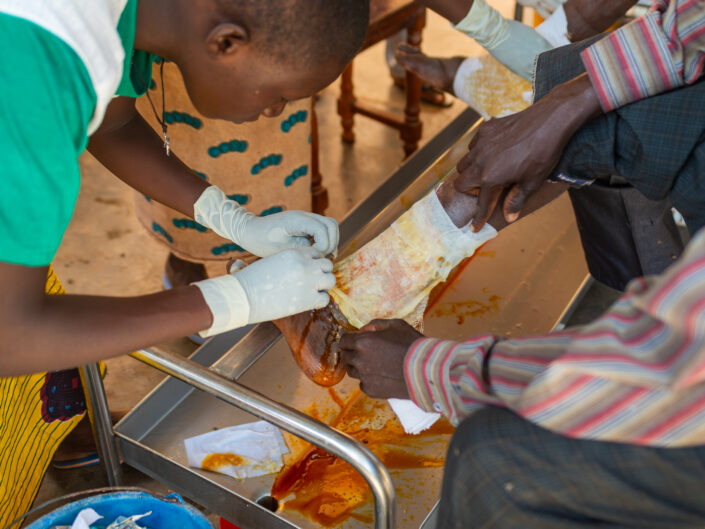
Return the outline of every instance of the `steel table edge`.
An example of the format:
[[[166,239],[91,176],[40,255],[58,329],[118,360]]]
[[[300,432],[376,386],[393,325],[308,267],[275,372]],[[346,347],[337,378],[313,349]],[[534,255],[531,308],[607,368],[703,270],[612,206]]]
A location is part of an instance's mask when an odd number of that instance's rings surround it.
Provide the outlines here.
[[[295,525],[267,509],[201,474],[194,477],[192,469],[125,435],[117,432],[116,439],[120,450],[125,460],[130,466],[151,477],[165,484],[172,490],[196,502],[200,505],[227,519],[238,520],[242,523],[243,511],[239,510],[235,513],[235,507],[243,507],[251,510],[246,515],[251,523],[267,522],[270,529],[300,529]],[[237,505],[233,506],[229,500],[227,504],[221,504],[216,499],[219,492],[228,494],[228,498],[235,498]],[[194,489],[188,485],[191,480],[198,480],[198,488],[203,493],[195,496],[190,492]],[[159,475],[153,470],[156,466],[155,461],[160,469]],[[272,515],[275,519],[275,526],[271,527]]]
[[[375,529],[394,529],[396,525],[396,493],[388,471],[377,457],[361,443],[348,435],[338,431],[298,411],[276,402],[252,390],[234,382],[194,362],[171,353],[160,351],[141,350],[130,354],[132,357],[166,373],[259,418],[267,421],[344,460],[363,476],[372,491],[375,502]]]

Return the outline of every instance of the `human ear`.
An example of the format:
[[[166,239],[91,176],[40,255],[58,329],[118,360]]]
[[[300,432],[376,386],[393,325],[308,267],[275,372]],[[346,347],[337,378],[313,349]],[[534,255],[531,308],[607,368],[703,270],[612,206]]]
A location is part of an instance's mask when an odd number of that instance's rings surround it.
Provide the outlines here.
[[[222,23],[213,28],[208,35],[206,39],[206,44],[208,52],[212,55],[229,55],[235,53],[244,44],[250,39],[247,31],[243,26],[232,23]]]

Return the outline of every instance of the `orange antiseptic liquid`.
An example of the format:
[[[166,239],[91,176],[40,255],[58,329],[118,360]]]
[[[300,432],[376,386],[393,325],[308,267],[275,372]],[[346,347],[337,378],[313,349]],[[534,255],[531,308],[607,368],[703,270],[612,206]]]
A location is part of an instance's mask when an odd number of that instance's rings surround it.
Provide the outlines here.
[[[231,453],[214,453],[206,456],[203,460],[201,466],[206,470],[217,471],[223,467],[228,466],[237,466],[250,463],[247,459],[241,456]]]
[[[299,457],[284,467],[277,477],[270,493],[283,504],[284,509],[298,511],[324,527],[332,527],[351,517],[369,523],[373,522],[370,513],[358,512],[361,507],[369,506],[373,497],[364,479],[347,463],[317,447],[310,446]],[[333,399],[344,405],[340,414],[332,421],[332,426],[351,435],[367,446],[389,470],[443,467],[444,447],[454,428],[445,420],[439,421],[430,429],[415,436],[405,434],[400,424],[389,409],[386,401],[373,400],[358,391],[344,404],[336,394]],[[428,441],[437,441],[438,449],[429,454]]]

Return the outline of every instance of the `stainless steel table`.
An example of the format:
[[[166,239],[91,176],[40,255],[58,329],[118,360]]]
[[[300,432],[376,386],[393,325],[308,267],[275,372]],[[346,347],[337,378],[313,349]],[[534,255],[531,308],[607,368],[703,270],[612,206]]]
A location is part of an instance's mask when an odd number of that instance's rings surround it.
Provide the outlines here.
[[[311,520],[288,510],[271,511],[256,502],[269,493],[274,476],[241,480],[187,467],[182,439],[217,428],[263,419],[347,461],[367,480],[374,497],[374,528],[433,528],[433,509],[440,494],[441,467],[389,472],[363,444],[300,412],[313,402],[320,406],[333,405],[329,393],[306,379],[298,370],[287,345],[273,325],[268,323],[218,336],[204,344],[188,360],[164,351],[149,350],[132,353],[133,357],[171,375],[154,390],[113,429],[109,427],[103,389],[94,367],[84,371],[100,446],[111,483],[120,482],[119,450],[122,460],[245,529],[317,527]],[[499,237],[489,242],[449,285],[428,312],[425,321],[425,334],[459,340],[478,332],[511,335],[545,332],[562,323],[589,281],[570,204],[564,196],[542,210],[503,231]],[[381,232],[415,201],[434,187],[453,167],[465,150],[479,116],[468,109],[408,160],[348,215],[341,225],[342,256],[355,250]],[[371,526],[351,517],[339,526],[348,529]],[[346,378],[341,391],[349,390],[355,383]]]

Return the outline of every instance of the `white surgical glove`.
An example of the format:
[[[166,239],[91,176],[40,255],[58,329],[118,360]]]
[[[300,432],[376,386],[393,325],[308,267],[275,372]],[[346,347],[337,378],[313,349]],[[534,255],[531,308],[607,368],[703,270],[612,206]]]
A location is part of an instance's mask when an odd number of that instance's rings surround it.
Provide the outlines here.
[[[503,18],[499,12],[487,4],[485,0],[474,0],[470,10],[464,19],[454,26],[458,30],[473,38],[500,62],[516,74],[530,81],[532,80],[535,57],[539,54],[554,48],[550,43],[532,28],[519,22]]]
[[[254,255],[265,257],[287,249],[312,246],[323,255],[333,254],[337,248],[339,237],[338,224],[334,219],[303,211],[290,211],[278,213],[264,217],[257,217],[229,198],[217,186],[211,186],[204,191],[194,205],[194,219],[199,223],[211,229],[219,235],[232,241]]]
[[[564,4],[566,0],[517,0],[522,6],[533,8],[542,18],[547,19],[560,5]]]
[[[328,290],[335,286],[336,279],[332,272],[333,266],[331,261],[321,257],[319,252],[312,248],[286,250],[255,262],[240,270],[233,270],[230,274],[194,283],[200,290],[213,316],[213,323],[210,328],[200,333],[201,337],[207,337],[250,324],[277,319],[309,310],[325,307],[329,302]]]

